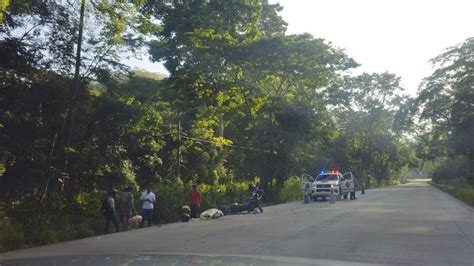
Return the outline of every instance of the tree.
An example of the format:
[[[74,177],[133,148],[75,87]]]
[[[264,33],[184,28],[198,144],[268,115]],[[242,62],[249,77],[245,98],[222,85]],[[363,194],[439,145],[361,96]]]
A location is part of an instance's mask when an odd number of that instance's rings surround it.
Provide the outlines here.
[[[67,167],[70,153],[75,151],[76,141],[72,133],[74,132],[75,111],[83,97],[87,97],[86,84],[93,79],[103,81],[111,77],[110,70],[122,71],[126,68],[118,62],[118,55],[122,48],[128,45],[138,45],[142,37],[131,37],[147,20],[136,11],[141,6],[141,1],[132,2],[124,1],[113,3],[106,1],[82,1],[78,2],[56,1],[14,1],[6,10],[4,20],[1,26],[0,31],[2,58],[11,58],[5,64],[3,69],[12,79],[16,79],[20,82],[28,81],[36,85],[38,80],[32,75],[39,69],[49,72],[47,77],[53,77],[57,74],[62,76],[63,81],[71,80],[64,84],[66,96],[56,110],[57,118],[53,119],[58,122],[50,136],[48,158],[49,164],[44,165],[47,179],[43,195],[47,194],[50,180],[60,180],[64,187],[65,182],[71,175]],[[62,157],[64,164],[62,171],[56,171],[58,162],[53,157]],[[61,178],[52,177],[53,170],[58,173]],[[77,172],[73,178],[78,178]],[[88,20],[89,24],[83,22]],[[16,59],[12,57],[18,55]]]
[[[203,180],[209,180],[206,176],[218,176],[229,175],[224,166],[228,149],[224,151],[222,144],[230,144],[229,140],[221,138],[218,133],[219,128],[226,127],[231,123],[229,116],[241,102],[241,97],[232,86],[234,77],[230,76],[231,63],[236,47],[252,42],[263,36],[280,35],[284,34],[286,25],[276,12],[282,8],[277,5],[271,5],[266,1],[172,1],[168,2],[152,1],[144,9],[146,13],[160,17],[161,30],[156,33],[157,39],[150,44],[150,51],[153,61],[164,61],[170,75],[168,82],[170,89],[167,94],[177,115],[169,120],[176,124],[180,120],[189,137],[208,141],[207,144],[189,138],[179,144],[183,158],[183,165],[187,170],[184,178],[188,180],[197,173]],[[231,133],[226,128],[226,136]],[[211,166],[205,169],[206,164]],[[195,172],[199,168],[203,169]]]
[[[421,88],[416,104],[420,107],[420,119],[426,123],[425,130],[434,138],[431,138],[433,145],[427,144],[431,149],[439,145],[439,139],[442,139],[445,152],[439,155],[447,156],[460,155],[466,155],[473,165],[474,161],[474,140],[473,133],[474,109],[473,105],[474,99],[474,38],[468,38],[462,43],[454,47],[449,48],[446,52],[433,59],[432,62],[436,68],[433,74],[425,79],[424,83]],[[471,169],[467,178],[469,182],[474,183],[474,169]]]
[[[390,73],[372,74],[365,73],[354,77],[346,76],[344,80],[344,87],[345,97],[333,107],[336,125],[338,131],[333,134],[333,142],[332,149],[336,163],[341,167],[352,169],[353,173],[357,176],[366,177],[373,176],[379,184],[389,179],[393,173],[405,163],[399,156],[404,140],[403,135],[404,131],[399,129],[396,123],[397,114],[402,110],[408,98],[403,95],[403,88],[399,86],[400,78]]]
[[[329,96],[340,78],[338,73],[346,70],[357,65],[354,61],[342,52],[320,39],[315,39],[310,35],[304,35],[280,36],[262,39],[241,47],[234,52],[235,56],[231,73],[234,78],[234,87],[241,96],[242,102],[239,113],[246,115],[236,124],[236,128],[250,128],[249,132],[245,132],[250,145],[268,152],[261,155],[262,160],[258,171],[268,183],[275,177],[277,187],[281,188],[285,179],[295,172],[299,172],[298,166],[301,158],[294,158],[293,153],[300,147],[300,142],[308,142],[319,136],[314,134],[320,131],[321,123],[319,119],[327,106]]]

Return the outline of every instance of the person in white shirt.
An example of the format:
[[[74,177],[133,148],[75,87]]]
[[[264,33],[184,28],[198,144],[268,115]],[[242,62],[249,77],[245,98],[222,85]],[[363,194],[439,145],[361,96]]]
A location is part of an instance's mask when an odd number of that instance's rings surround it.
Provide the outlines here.
[[[152,218],[153,214],[154,204],[156,200],[156,196],[155,195],[151,190],[150,186],[147,186],[146,191],[143,192],[141,197],[142,205],[142,209],[141,213],[143,219],[142,219],[140,227],[142,228],[146,219],[147,222],[150,227],[152,223]]]

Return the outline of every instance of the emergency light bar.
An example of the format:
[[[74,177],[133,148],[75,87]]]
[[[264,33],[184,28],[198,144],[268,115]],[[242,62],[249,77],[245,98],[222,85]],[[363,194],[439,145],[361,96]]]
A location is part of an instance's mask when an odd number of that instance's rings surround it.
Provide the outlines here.
[[[329,173],[333,174],[337,174],[341,172],[340,171],[339,168],[334,168],[330,170]]]
[[[338,168],[334,168],[330,169],[330,170],[326,172],[326,170],[325,169],[321,169],[320,172],[320,174],[326,174],[324,173],[334,174],[338,174],[340,173],[340,169]]]

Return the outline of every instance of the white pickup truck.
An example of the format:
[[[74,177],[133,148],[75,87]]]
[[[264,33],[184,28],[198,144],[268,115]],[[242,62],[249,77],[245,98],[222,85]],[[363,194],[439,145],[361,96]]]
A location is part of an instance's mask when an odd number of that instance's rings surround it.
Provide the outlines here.
[[[302,186],[308,187],[308,183],[310,188],[308,189],[313,201],[315,201],[319,198],[324,200],[331,195],[331,186],[338,200],[342,198],[347,199],[349,193],[355,191],[355,187],[354,178],[351,172],[343,174],[337,171],[331,171],[329,172],[322,172],[315,178],[310,177],[308,181],[302,181]]]

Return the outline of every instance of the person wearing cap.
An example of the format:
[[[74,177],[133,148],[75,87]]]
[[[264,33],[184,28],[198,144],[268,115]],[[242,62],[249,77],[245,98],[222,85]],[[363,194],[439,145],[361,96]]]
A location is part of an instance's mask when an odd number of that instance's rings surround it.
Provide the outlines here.
[[[132,189],[131,187],[126,187],[121,197],[119,206],[120,210],[121,220],[124,231],[128,229],[129,219],[134,216],[136,215],[136,211],[133,198]]]
[[[117,189],[112,189],[108,194],[103,207],[103,211],[106,221],[104,230],[107,235],[109,231],[109,225],[111,221],[114,224],[115,230],[117,233],[119,230],[118,222],[115,215],[115,198],[117,193]]]

